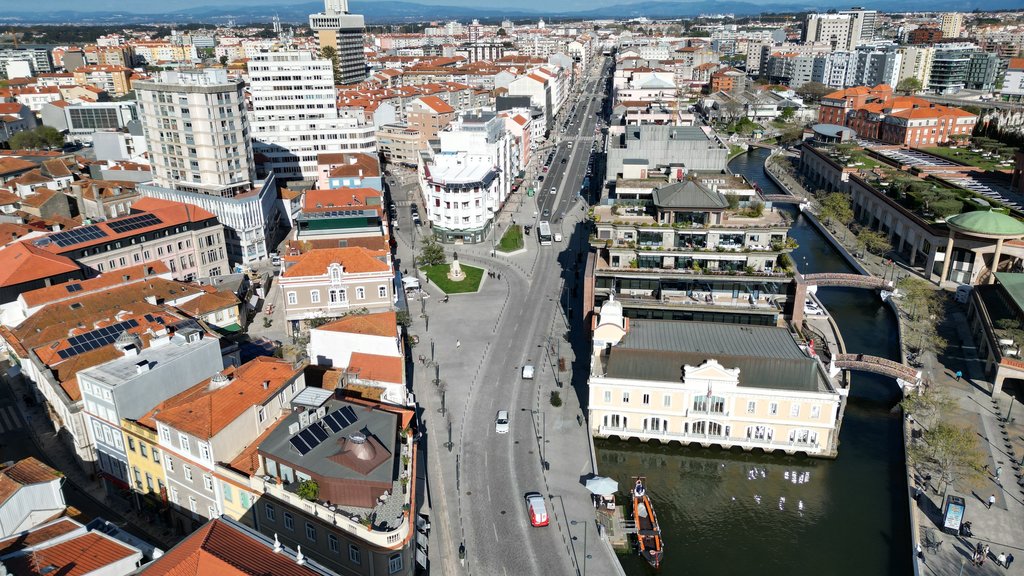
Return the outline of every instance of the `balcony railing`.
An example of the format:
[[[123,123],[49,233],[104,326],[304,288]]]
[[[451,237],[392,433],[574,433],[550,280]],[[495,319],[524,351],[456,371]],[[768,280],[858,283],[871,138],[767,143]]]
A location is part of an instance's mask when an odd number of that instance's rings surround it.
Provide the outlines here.
[[[410,524],[408,512],[404,516],[402,524],[396,529],[387,531],[369,528],[360,522],[341,512],[333,510],[322,504],[306,500],[287,490],[281,484],[266,482],[260,478],[253,478],[254,488],[294,507],[305,511],[307,514],[330,523],[334,526],[344,530],[371,544],[385,548],[392,548],[404,542],[410,531]]]

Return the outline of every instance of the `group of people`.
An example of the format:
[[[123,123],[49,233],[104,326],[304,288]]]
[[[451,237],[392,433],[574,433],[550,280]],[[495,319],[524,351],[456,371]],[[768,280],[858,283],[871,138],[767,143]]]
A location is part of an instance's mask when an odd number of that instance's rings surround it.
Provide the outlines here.
[[[990,547],[989,545],[978,542],[972,553],[972,562],[974,566],[983,566],[990,553]],[[999,565],[1005,568],[1009,568],[1014,559],[1013,554],[1000,553],[995,558],[995,562]]]

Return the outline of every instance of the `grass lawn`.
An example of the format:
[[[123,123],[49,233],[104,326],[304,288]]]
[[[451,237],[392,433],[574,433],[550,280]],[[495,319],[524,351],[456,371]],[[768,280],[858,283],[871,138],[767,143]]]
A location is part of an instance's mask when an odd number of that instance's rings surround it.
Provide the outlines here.
[[[743,146],[733,144],[729,144],[729,149],[728,158],[731,159],[744,153],[747,152],[746,148]]]
[[[460,282],[454,282],[448,279],[447,275],[450,270],[450,264],[446,263],[432,266],[426,266],[422,268],[431,283],[433,283],[447,294],[475,292],[478,290],[484,271],[483,269],[467,265],[460,262],[461,268],[465,274],[465,278]]]
[[[934,147],[930,148],[921,148],[926,152],[955,161],[973,165],[985,171],[994,170],[1003,170],[1010,169],[1012,166],[998,166],[998,157],[984,158],[981,153],[976,153],[964,148],[951,149],[947,147]]]
[[[520,249],[524,246],[522,230],[521,226],[517,224],[508,228],[501,238],[498,247],[499,250],[505,252],[512,252]]]

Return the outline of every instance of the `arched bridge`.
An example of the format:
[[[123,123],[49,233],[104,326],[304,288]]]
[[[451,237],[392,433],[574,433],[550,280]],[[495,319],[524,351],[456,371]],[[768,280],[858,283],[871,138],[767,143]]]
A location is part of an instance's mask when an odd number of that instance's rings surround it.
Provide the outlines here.
[[[808,201],[806,199],[798,196],[787,194],[770,194],[762,196],[765,201],[780,204],[800,204]]]
[[[918,383],[921,378],[921,372],[913,367],[880,357],[861,354],[837,354],[833,360],[834,366],[841,369],[856,370],[870,372],[903,380],[910,383]]]
[[[865,288],[874,289],[889,289],[893,286],[892,282],[877,277],[857,274],[833,273],[816,273],[802,275],[802,282],[809,285]]]

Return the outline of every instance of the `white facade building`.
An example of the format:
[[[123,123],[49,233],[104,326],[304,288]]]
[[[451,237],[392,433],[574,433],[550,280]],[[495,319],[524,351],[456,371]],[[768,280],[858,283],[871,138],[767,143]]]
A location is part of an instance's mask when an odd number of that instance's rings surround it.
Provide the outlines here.
[[[498,212],[510,195],[512,181],[518,169],[520,150],[515,138],[506,128],[504,119],[490,111],[479,114],[461,116],[439,135],[441,151],[435,154],[428,151],[421,154],[420,183],[426,210],[436,236],[442,241],[475,243],[484,241],[491,227],[494,213]]]
[[[252,109],[252,124],[255,151],[268,159],[268,167],[282,180],[306,179],[315,180],[317,176],[317,155],[326,152],[349,152],[376,153],[375,128],[354,118],[340,118],[338,113],[331,61],[323,59],[315,59],[308,51],[261,52],[248,63]]]

